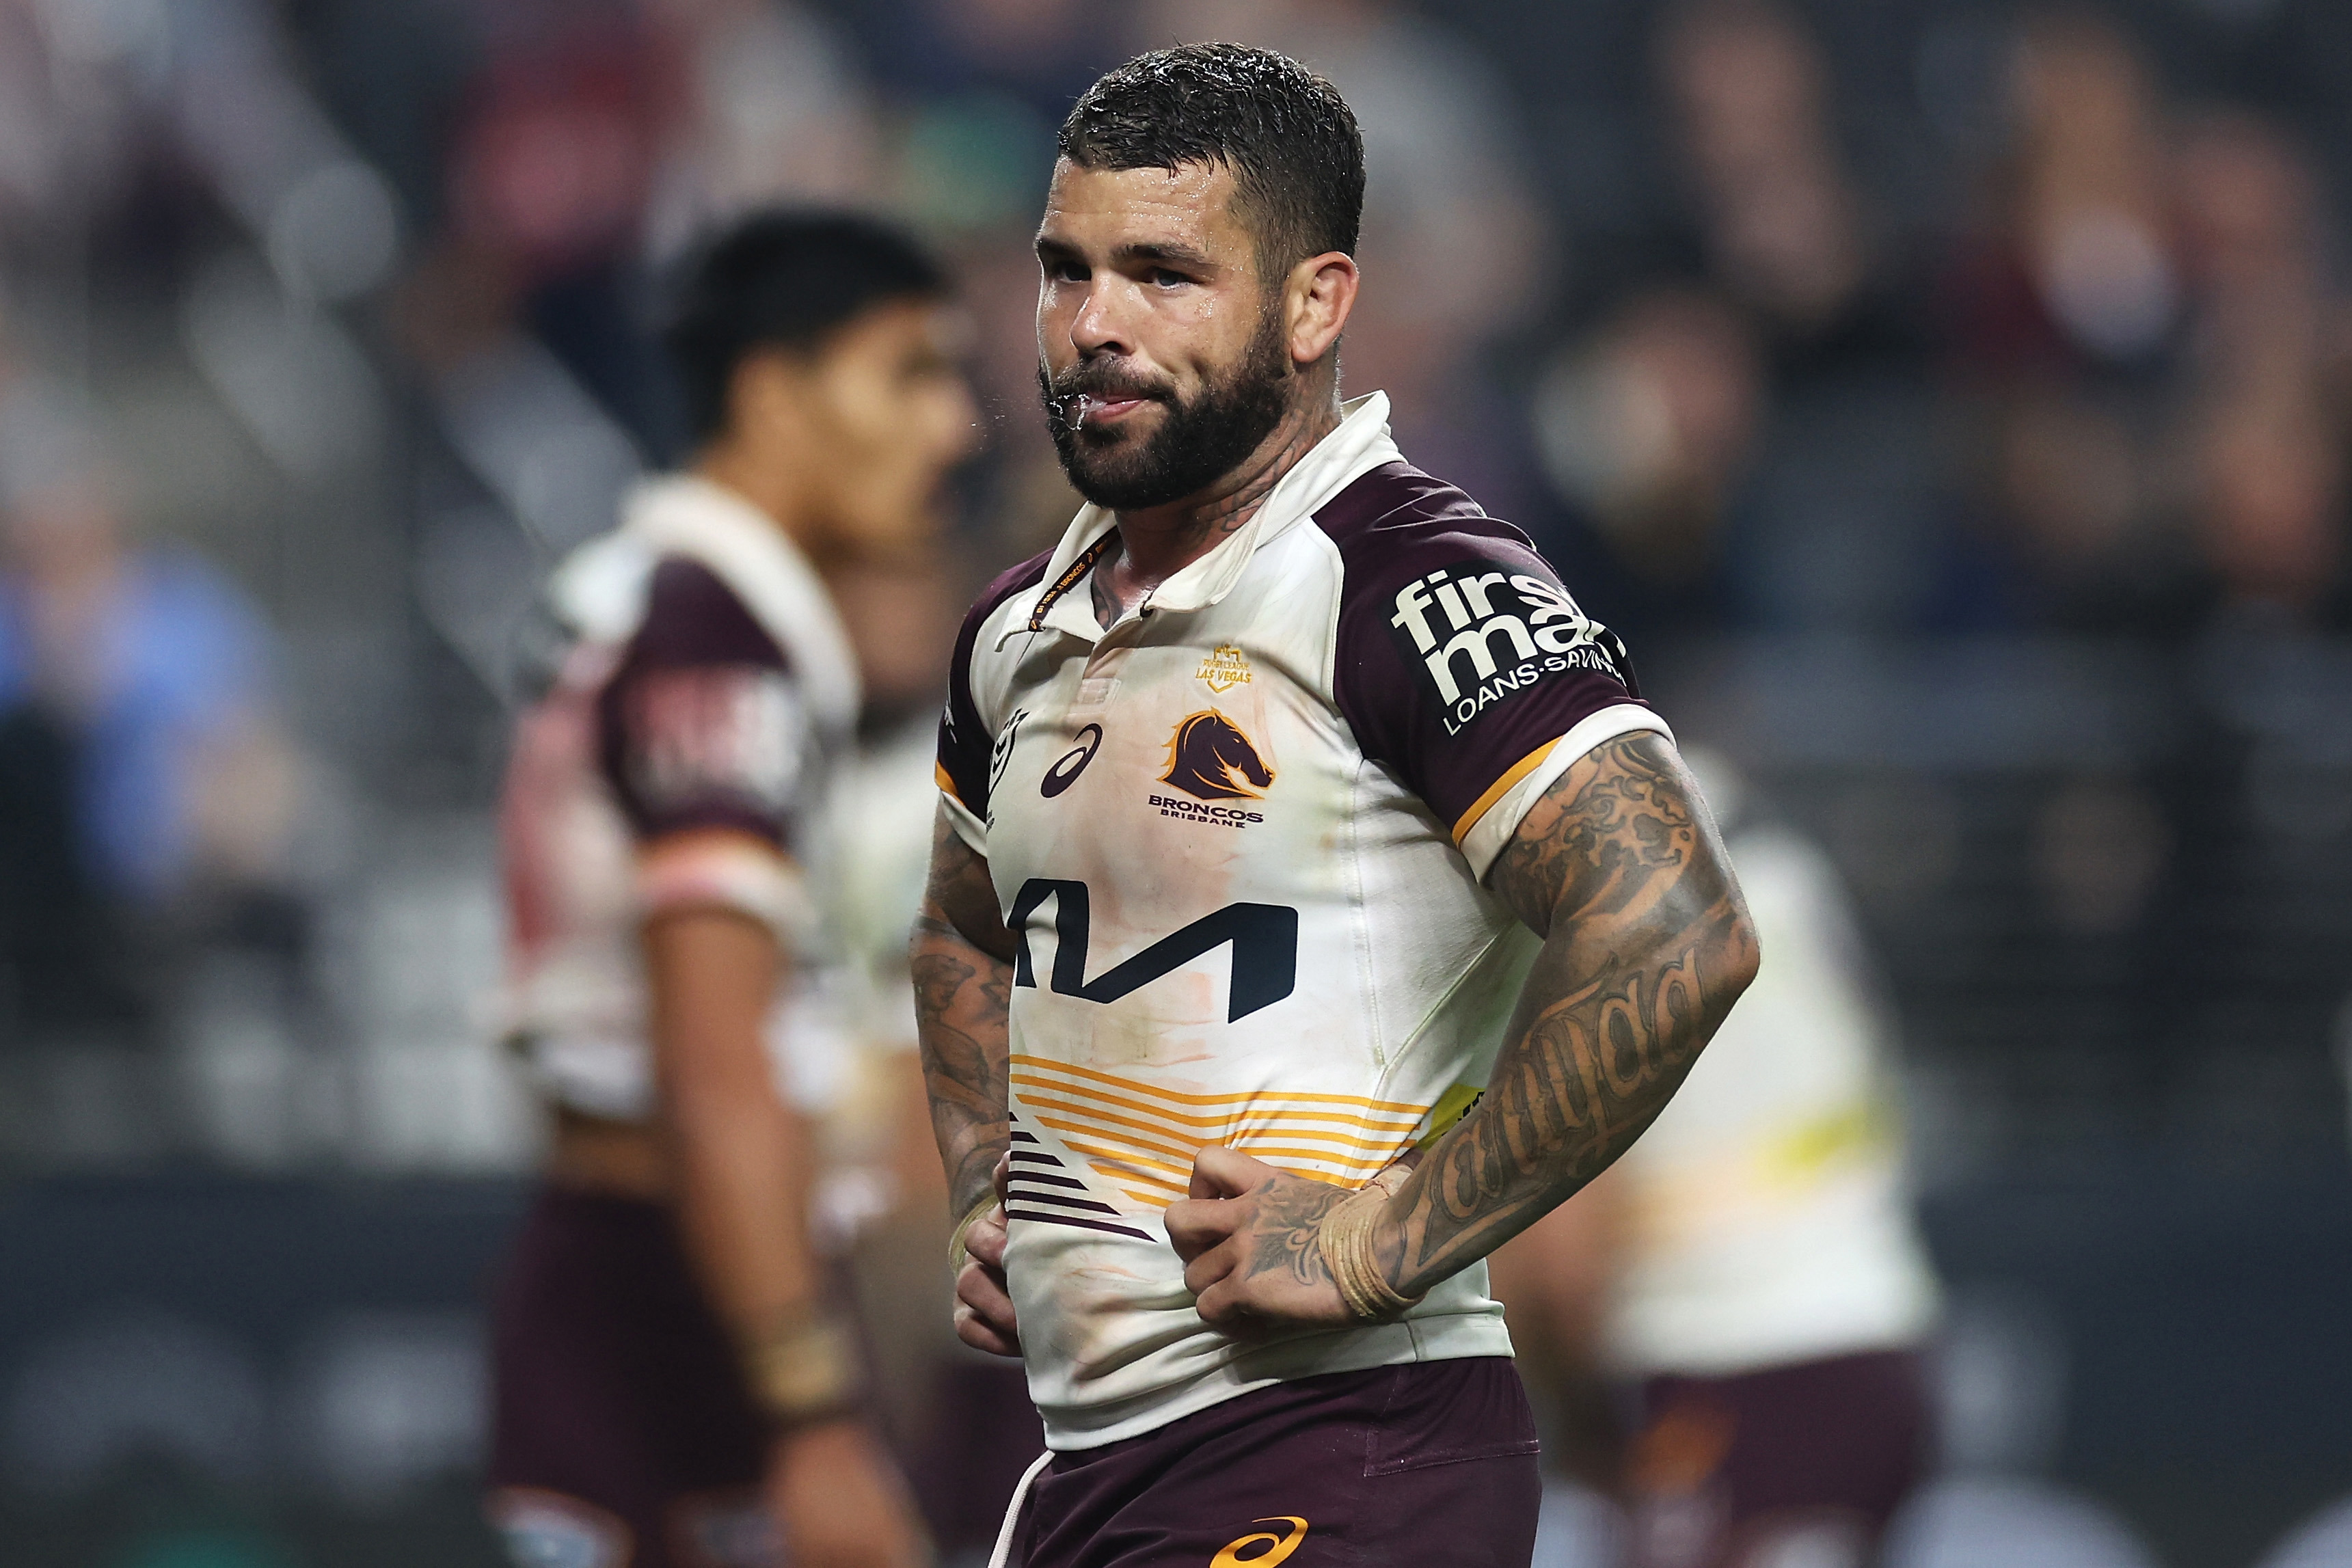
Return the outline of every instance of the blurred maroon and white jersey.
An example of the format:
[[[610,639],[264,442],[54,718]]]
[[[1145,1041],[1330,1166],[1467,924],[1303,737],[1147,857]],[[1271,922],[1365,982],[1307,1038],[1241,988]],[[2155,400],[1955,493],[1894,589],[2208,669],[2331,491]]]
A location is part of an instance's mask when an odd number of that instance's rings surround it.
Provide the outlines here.
[[[1785,827],[1726,822],[1727,844],[1764,956],[1758,974],[1662,1113],[1610,1173],[1627,1205],[1622,1258],[1601,1327],[1604,1353],[1625,1374],[1727,1377],[1823,1359],[1918,1346],[1930,1333],[1939,1308],[1937,1285],[1916,1220],[1906,1172],[1904,1120],[1895,1098],[1893,1028],[1873,997],[1864,952],[1832,862],[1821,847]],[[1703,758],[1698,765],[1711,799],[1738,801],[1738,789],[1720,789]]]
[[[1578,758],[1612,737],[1666,726],[1637,696],[1621,644],[1583,614],[1524,534],[1403,460],[1386,432],[1386,398],[1374,394],[1287,473],[1248,522],[1108,629],[1097,625],[1086,578],[1116,542],[1110,514],[1087,508],[1055,550],[998,579],[967,618],[953,665],[938,765],[950,818],[988,864],[1018,952],[1011,1005],[1011,1271],[1032,1389],[1056,1449],[1113,1443],[1273,1381],[1415,1361],[1510,1353],[1480,1264],[1443,1283],[1401,1321],[1253,1344],[1211,1331],[1197,1315],[1162,1223],[1200,1146],[1221,1142],[1305,1176],[1352,1187],[1451,1125],[1481,1091],[1537,941],[1481,883],[1538,796]]]
[[[510,932],[503,1029],[546,1095],[593,1115],[637,1120],[653,1109],[639,927],[649,913],[685,906],[733,908],[771,925],[794,954],[796,984],[770,1031],[783,1088],[804,1100],[813,1036],[823,1036],[807,979],[824,925],[812,903],[812,861],[824,853],[826,779],[850,742],[860,694],[854,659],[829,597],[802,554],[772,521],[728,490],[698,478],[649,479],[630,495],[620,528],[576,551],[551,578],[547,604],[564,638],[551,689],[525,712],[517,729],[500,817]]]

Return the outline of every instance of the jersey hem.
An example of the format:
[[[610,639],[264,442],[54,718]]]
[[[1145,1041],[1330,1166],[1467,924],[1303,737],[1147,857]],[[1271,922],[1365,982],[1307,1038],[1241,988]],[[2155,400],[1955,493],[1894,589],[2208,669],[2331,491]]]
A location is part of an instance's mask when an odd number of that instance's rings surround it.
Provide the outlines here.
[[[627,1123],[650,1121],[656,1109],[648,1058],[649,1048],[641,1036],[570,1032],[510,1036],[508,1042],[524,1080],[538,1098],[546,1103],[604,1120]]]
[[[1641,1343],[1611,1348],[1602,1358],[1609,1370],[1630,1378],[1665,1375],[1730,1377],[1772,1368],[1855,1354],[1921,1348],[1936,1326],[1938,1311],[1932,1293],[1923,1292],[1876,1321],[1825,1321],[1784,1333],[1761,1334],[1706,1344],[1689,1343],[1669,1350]]]
[[[977,815],[965,805],[959,796],[942,784],[940,801],[950,826],[957,836],[973,853],[985,858],[988,853],[986,826]]]
[[[1148,1434],[1185,1416],[1263,1388],[1307,1377],[1412,1363],[1483,1357],[1513,1358],[1515,1352],[1500,1312],[1493,1310],[1440,1315],[1345,1331],[1345,1341],[1271,1374],[1251,1375],[1243,1371],[1253,1361],[1278,1358],[1299,1350],[1296,1344],[1279,1344],[1244,1356],[1204,1375],[1177,1395],[1143,1395],[1150,1407],[1127,1415],[1042,1410],[1048,1450],[1059,1453],[1084,1451]]]

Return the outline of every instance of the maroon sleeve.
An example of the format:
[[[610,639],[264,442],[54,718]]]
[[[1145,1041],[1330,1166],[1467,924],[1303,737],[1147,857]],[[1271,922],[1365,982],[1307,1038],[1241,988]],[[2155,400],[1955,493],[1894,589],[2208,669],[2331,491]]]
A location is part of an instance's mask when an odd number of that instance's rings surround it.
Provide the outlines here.
[[[971,668],[982,623],[1007,599],[1041,581],[1051,556],[1049,551],[1015,566],[993,580],[968,611],[956,641],[950,673],[950,690],[940,725],[936,770],[941,786],[982,822],[987,820],[994,738],[978,710],[971,688]]]
[[[1344,577],[1335,671],[1337,703],[1362,749],[1423,800],[1459,839],[1501,784],[1550,742],[1601,710],[1640,700],[1638,685],[1622,641],[1581,612],[1551,567],[1517,528],[1486,516],[1466,496],[1400,463],[1367,474],[1325,507],[1316,519],[1341,551]]]
[[[650,583],[646,615],[598,700],[600,763],[640,842],[690,829],[725,828],[746,832],[789,849],[814,773],[816,742],[808,710],[783,651],[726,584],[699,563],[676,556],[660,563]]]

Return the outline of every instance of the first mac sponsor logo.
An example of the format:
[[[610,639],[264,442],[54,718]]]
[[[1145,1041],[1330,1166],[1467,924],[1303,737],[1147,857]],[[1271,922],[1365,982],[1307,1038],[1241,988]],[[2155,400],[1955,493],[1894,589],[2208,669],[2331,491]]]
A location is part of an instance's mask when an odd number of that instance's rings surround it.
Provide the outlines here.
[[[1491,561],[1472,560],[1440,568],[1408,582],[1395,594],[1390,625],[1399,651],[1438,702],[1447,734],[1457,733],[1493,704],[1555,675],[1579,668],[1623,679],[1609,652],[1596,640],[1601,632],[1559,585],[1530,574],[1498,571]]]

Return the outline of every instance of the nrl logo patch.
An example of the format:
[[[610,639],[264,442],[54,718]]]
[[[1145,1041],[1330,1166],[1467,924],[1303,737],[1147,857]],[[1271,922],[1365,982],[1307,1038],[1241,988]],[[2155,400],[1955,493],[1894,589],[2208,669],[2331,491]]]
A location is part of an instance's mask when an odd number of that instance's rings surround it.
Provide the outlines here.
[[[1010,716],[994,739],[989,770],[989,788],[992,797],[1001,782],[1013,752],[1019,727],[1028,716],[1026,709],[1018,709]]]

